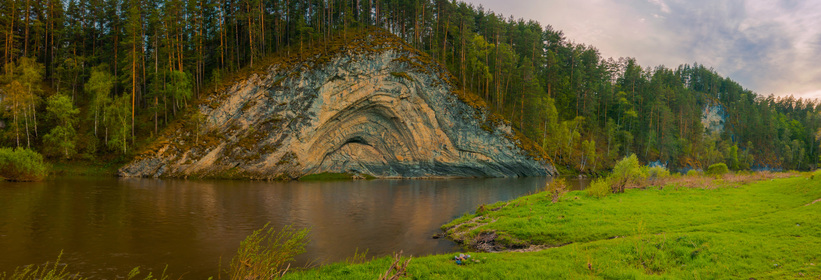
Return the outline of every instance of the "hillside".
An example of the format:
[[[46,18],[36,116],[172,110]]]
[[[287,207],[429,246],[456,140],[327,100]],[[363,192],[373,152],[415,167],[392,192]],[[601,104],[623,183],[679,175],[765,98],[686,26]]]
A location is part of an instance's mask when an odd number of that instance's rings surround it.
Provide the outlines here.
[[[179,125],[171,125],[150,148],[120,170],[120,176],[169,177],[234,177],[260,179],[293,179],[312,174],[345,173],[381,177],[485,177],[544,176],[557,174],[539,147],[517,138],[511,126],[479,104],[468,105],[469,93],[455,94],[446,71],[426,55],[418,52],[394,35],[376,28],[367,28],[330,42],[329,46],[304,51],[263,67],[261,75],[254,74],[206,98]]]
[[[179,120],[221,83],[245,82],[252,71],[265,83],[271,60],[290,65],[310,60],[325,63],[335,40],[350,41],[346,34],[365,27],[386,30],[448,71],[449,91],[475,93],[472,104],[485,103],[487,111],[509,121],[509,125],[544,150],[562,174],[597,173],[610,169],[617,160],[634,153],[642,163],[656,162],[674,170],[702,169],[721,161],[734,170],[809,170],[818,167],[821,115],[818,101],[755,93],[706,65],[694,64],[649,67],[638,64],[634,58],[605,58],[594,46],[578,43],[546,23],[499,14],[464,2],[422,0],[402,1],[257,1],[258,5],[221,5],[213,0],[195,1],[164,0],[150,1],[79,0],[49,3],[12,1],[0,9],[0,27],[5,31],[0,90],[7,109],[0,120],[0,146],[33,148],[52,161],[82,161],[107,165],[129,161],[159,136],[162,129],[191,120]],[[48,99],[57,96],[66,96],[74,107],[49,111]],[[289,72],[280,82],[285,83],[303,73]],[[398,81],[404,78],[400,69],[394,77]]]

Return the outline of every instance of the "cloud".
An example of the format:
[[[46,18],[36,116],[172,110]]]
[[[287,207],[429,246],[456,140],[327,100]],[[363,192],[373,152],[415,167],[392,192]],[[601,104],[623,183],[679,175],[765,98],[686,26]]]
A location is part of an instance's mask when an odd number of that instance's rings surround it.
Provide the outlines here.
[[[668,7],[666,3],[661,0],[648,0],[649,2],[658,6],[663,13],[668,14],[671,12],[670,8]]]
[[[697,62],[735,80],[745,87],[764,95],[770,94],[803,96],[812,98],[821,97],[821,38],[821,1],[782,0],[778,1],[702,0],[599,0],[577,1],[501,0],[471,0],[476,4],[480,3],[488,9],[517,17],[534,19],[564,31],[569,40],[594,46],[606,57],[634,57],[644,66],[665,65],[672,68],[681,64]]]

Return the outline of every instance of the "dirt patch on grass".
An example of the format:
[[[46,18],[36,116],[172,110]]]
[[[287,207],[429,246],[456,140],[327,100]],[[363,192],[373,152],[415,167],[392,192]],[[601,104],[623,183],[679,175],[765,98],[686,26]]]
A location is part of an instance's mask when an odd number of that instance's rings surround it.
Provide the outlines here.
[[[445,236],[456,242],[461,244],[465,244],[467,239],[470,232],[481,226],[486,225],[492,223],[496,221],[495,219],[490,219],[486,217],[482,216],[478,216],[471,219],[455,225],[449,228],[444,229],[445,231]]]
[[[663,178],[640,180],[629,185],[628,188],[645,188],[654,186],[663,187],[705,188],[712,189],[726,187],[737,187],[755,182],[775,179],[795,177],[801,174],[793,172],[772,172],[764,171],[760,172],[748,173],[744,172],[727,174],[718,177],[708,176],[671,176]]]
[[[821,198],[815,200],[814,201],[805,205],[806,206],[812,205],[818,202],[821,202]]]

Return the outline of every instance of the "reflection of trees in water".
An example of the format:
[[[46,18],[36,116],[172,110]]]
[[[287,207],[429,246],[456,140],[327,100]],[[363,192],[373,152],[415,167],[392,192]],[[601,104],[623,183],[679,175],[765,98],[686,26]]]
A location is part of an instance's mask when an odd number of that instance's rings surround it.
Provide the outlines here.
[[[431,235],[439,232],[439,226],[458,216],[475,210],[479,204],[511,199],[543,188],[546,178],[515,178],[440,180],[388,180],[329,182],[281,182],[170,180],[127,178],[78,179],[43,182],[29,188],[0,188],[0,200],[5,201],[0,213],[0,235],[8,235],[12,241],[0,240],[0,246],[9,245],[13,252],[23,252],[23,258],[14,262],[6,261],[10,256],[0,256],[0,263],[19,265],[52,260],[62,248],[71,259],[83,264],[74,267],[82,271],[102,270],[101,276],[108,277],[113,273],[123,275],[135,266],[162,268],[167,263],[172,274],[179,275],[187,272],[186,278],[205,278],[216,274],[220,257],[225,261],[230,259],[245,236],[269,222],[276,228],[291,224],[299,228],[312,228],[306,255],[299,256],[298,263],[339,261],[367,248],[370,255],[383,256],[401,250],[410,255],[422,255],[450,251],[454,245],[447,240],[431,240]]]

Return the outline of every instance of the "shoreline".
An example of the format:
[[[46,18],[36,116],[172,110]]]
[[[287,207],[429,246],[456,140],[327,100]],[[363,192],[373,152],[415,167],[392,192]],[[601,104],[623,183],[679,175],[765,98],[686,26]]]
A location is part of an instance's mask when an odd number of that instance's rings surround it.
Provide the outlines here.
[[[816,252],[821,244],[821,236],[812,233],[821,229],[821,203],[812,203],[821,201],[821,178],[811,173],[778,173],[773,174],[739,174],[721,177],[680,178],[638,188],[632,188],[621,194],[612,194],[602,198],[588,196],[584,191],[569,191],[555,204],[545,191],[478,207],[477,212],[463,215],[442,226],[443,236],[454,241],[473,255],[473,260],[463,265],[453,263],[453,254],[431,255],[412,259],[407,273],[416,277],[457,279],[502,277],[508,279],[603,278],[646,278],[661,277],[684,278],[696,275],[703,278],[806,278],[821,277],[821,256]],[[338,263],[288,275],[284,279],[311,279],[317,277],[328,279],[367,278],[389,266],[388,257],[355,264]],[[704,185],[693,185],[693,179]]]

